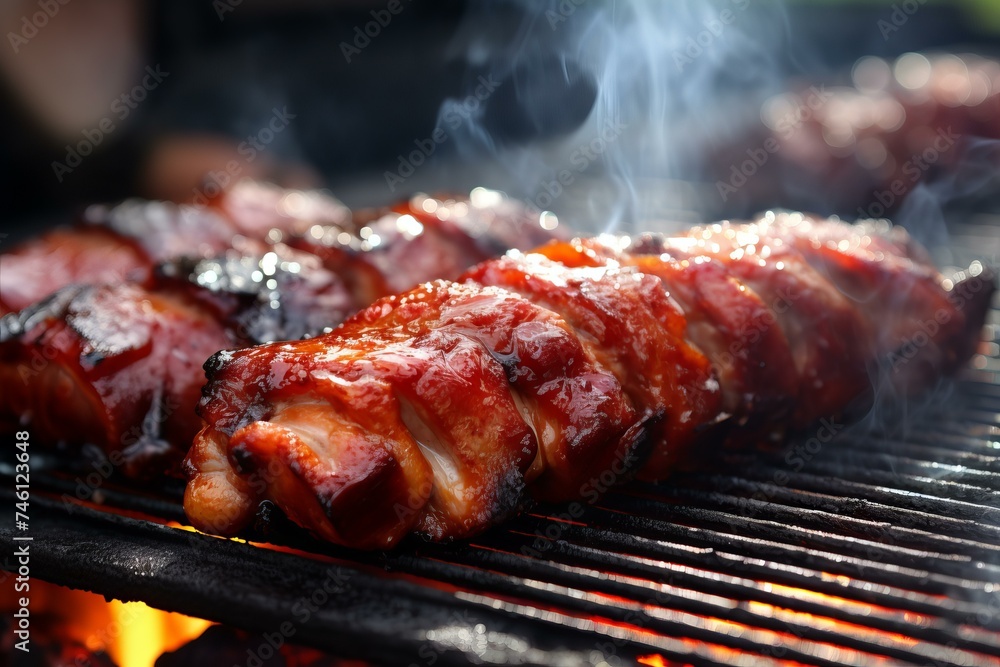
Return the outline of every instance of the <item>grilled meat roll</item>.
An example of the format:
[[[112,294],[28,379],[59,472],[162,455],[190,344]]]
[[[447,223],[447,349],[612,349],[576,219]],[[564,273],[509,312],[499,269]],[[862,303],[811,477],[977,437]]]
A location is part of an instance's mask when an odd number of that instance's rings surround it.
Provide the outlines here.
[[[436,278],[453,279],[470,266],[513,248],[529,248],[559,236],[554,215],[541,216],[499,192],[478,188],[465,198],[438,198],[419,195],[396,206],[352,212],[335,199],[319,192],[292,191],[244,180],[202,206],[130,199],[116,206],[91,206],[77,225],[55,229],[23,243],[0,255],[4,277],[0,287],[0,314],[19,311],[71,284],[114,284],[124,281],[150,286],[157,264],[182,258],[196,260],[217,257],[231,248],[246,256],[263,255],[277,242],[319,256],[329,270],[339,274],[354,296],[354,311],[379,298]]]
[[[39,442],[93,443],[113,455],[128,476],[147,477],[175,469],[201,424],[194,410],[205,378],[201,368],[206,358],[219,350],[322,333],[343,319],[353,308],[353,301],[337,276],[323,268],[316,257],[277,247],[262,256],[248,256],[230,253],[203,260],[179,260],[159,265],[145,284],[71,285],[32,307],[0,317],[0,379],[8,389],[0,399],[0,424],[29,424]]]
[[[38,441],[92,443],[121,456],[126,474],[146,476],[174,469],[200,425],[194,409],[204,377],[200,364],[214,352],[277,340],[292,340],[324,333],[395,286],[409,286],[437,277],[457,277],[464,269],[489,256],[488,243],[501,243],[494,227],[536,226],[536,233],[521,229],[525,240],[551,236],[527,210],[496,193],[480,192],[479,203],[417,197],[396,208],[346,221],[331,199],[252,184],[238,187],[207,208],[148,202],[127,202],[111,209],[91,208],[90,215],[98,223],[52,232],[3,256],[4,288],[16,304],[72,282],[50,298],[0,320],[0,375],[13,389],[0,397],[0,423],[36,425]],[[345,228],[361,223],[356,236]]]
[[[994,282],[984,271],[949,285],[902,230],[815,220],[796,214],[766,217],[749,225],[718,224],[675,237],[603,238],[550,243],[529,254],[517,252],[475,266],[457,282],[437,281],[377,302],[331,333],[308,341],[272,344],[214,355],[205,366],[209,380],[199,410],[206,422],[184,463],[190,478],[184,502],[189,518],[199,530],[234,535],[250,521],[260,500],[272,500],[300,525],[324,539],[358,548],[389,548],[413,531],[439,541],[473,535],[515,511],[528,494],[553,501],[593,495],[593,478],[610,470],[619,481],[636,472],[651,480],[666,477],[685,454],[702,445],[784,432],[840,413],[853,398],[872,389],[872,375],[881,365],[899,386],[910,389],[963,363],[978,337]],[[914,348],[900,364],[896,350]]]
[[[153,201],[129,200],[115,206],[89,206],[78,224],[53,230],[23,243],[0,256],[6,278],[0,288],[0,314],[21,310],[71,284],[113,284],[125,281],[148,285],[158,263],[182,257],[195,258],[215,256],[234,246],[245,253],[264,252],[263,243],[272,230],[287,233],[304,230],[315,224],[345,224],[351,214],[342,204],[321,194],[290,191],[252,182],[242,182],[212,200],[208,207]]]
[[[554,215],[530,210],[527,206],[496,191],[476,187],[467,198],[419,195],[389,208],[365,209],[357,212],[354,219],[356,234],[348,234],[336,227],[312,227],[304,233],[283,238],[290,246],[321,256],[327,266],[342,276],[351,288],[358,303],[364,306],[379,298],[404,291],[424,282],[437,279],[456,279],[469,267],[512,249],[528,249],[554,239],[567,238]]]
[[[0,314],[19,311],[71,284],[112,284],[126,281],[143,284],[150,280],[156,263],[180,255],[196,256],[220,252],[229,246],[234,233],[221,218],[209,210],[160,202],[128,201],[114,208],[93,207],[86,212],[84,222],[75,226],[55,229],[23,243],[0,256],[5,279],[0,287]]]

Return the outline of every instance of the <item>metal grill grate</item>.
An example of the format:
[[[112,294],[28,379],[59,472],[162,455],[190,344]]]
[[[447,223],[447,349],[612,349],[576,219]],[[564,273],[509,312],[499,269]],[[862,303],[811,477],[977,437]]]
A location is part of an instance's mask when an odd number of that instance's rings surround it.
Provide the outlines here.
[[[464,545],[411,544],[391,554],[360,553],[322,544],[287,526],[266,536],[281,548],[199,535],[183,529],[178,487],[141,494],[108,480],[82,505],[61,499],[76,494],[76,474],[54,469],[32,477],[33,574],[50,581],[261,631],[285,633],[287,640],[314,645],[341,655],[397,665],[478,663],[590,665],[635,663],[867,665],[903,662],[934,665],[1000,665],[1000,385],[1000,313],[993,311],[986,351],[944,397],[924,400],[920,415],[884,428],[852,428],[819,447],[806,440],[781,452],[724,453],[701,471],[679,474],[669,485],[630,484],[589,505],[542,506]],[[11,521],[3,522],[0,535],[6,554],[12,551]],[[11,483],[1,495],[12,507]],[[12,478],[12,467],[3,465],[0,476]]]

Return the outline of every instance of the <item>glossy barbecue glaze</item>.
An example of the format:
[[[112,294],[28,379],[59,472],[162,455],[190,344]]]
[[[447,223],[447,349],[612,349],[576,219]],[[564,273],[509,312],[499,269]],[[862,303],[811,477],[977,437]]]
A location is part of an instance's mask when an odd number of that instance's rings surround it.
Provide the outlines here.
[[[642,421],[617,381],[558,315],[507,291],[441,281],[380,302],[356,316],[335,336],[216,355],[207,365],[212,376],[201,411],[211,425],[197,439],[201,446],[189,457],[188,468],[197,473],[186,493],[196,525],[223,532],[240,528],[237,521],[220,526],[217,517],[250,517],[259,499],[223,465],[201,475],[226,445],[239,467],[266,485],[268,494],[296,520],[329,540],[372,548],[389,546],[414,529],[439,539],[473,534],[517,508],[528,481],[546,495],[571,497],[590,476],[617,460],[636,460]],[[238,512],[197,512],[222,494],[241,498]]]
[[[992,275],[969,276],[949,289],[922,252],[899,231],[792,216],[768,216],[751,225],[715,224],[678,237],[605,238],[550,244],[529,255],[516,252],[475,266],[458,283],[436,282],[375,303],[333,333],[308,341],[270,345],[214,356],[206,366],[209,378],[200,410],[206,422],[185,464],[191,479],[184,504],[194,525],[206,531],[234,535],[252,518],[258,501],[272,499],[301,525],[327,540],[363,548],[390,547],[411,530],[438,540],[473,535],[513,511],[526,493],[552,500],[593,496],[596,478],[622,480],[646,464],[641,474],[654,479],[666,477],[694,447],[796,429],[818,418],[838,416],[854,398],[868,394],[882,369],[896,368],[894,353],[922,331],[925,339],[892,379],[910,390],[964,361],[978,335],[993,288]]]
[[[233,343],[221,324],[185,297],[175,293],[153,293],[139,286],[123,284],[114,286],[83,286],[66,288],[38,305],[0,320],[0,339],[8,341],[0,346],[0,378],[11,391],[6,391],[0,409],[0,421],[28,423],[38,441],[66,441],[103,443],[108,454],[129,473],[138,476],[152,464],[154,470],[175,468],[184,451],[171,446],[198,431],[198,420],[192,412],[202,384],[197,371],[205,356]]]
[[[5,279],[0,287],[0,314],[19,311],[69,285],[78,284],[114,284],[126,281],[147,285],[158,262],[181,256],[198,257],[218,253],[230,247],[235,231],[226,221],[210,209],[166,203],[131,200],[114,207],[94,206],[87,210],[80,224],[54,230],[20,244],[2,256]]]
[[[232,251],[207,259],[180,259],[158,265],[143,284],[78,285],[66,287],[33,307],[0,317],[0,376],[17,390],[5,392],[0,400],[0,422],[28,424],[39,442],[92,443],[121,456],[123,472],[130,476],[152,476],[174,471],[201,423],[194,411],[204,382],[203,361],[219,350],[322,333],[339,323],[353,308],[353,301],[339,278],[322,267],[317,258],[275,245],[267,254],[247,255]]]
[[[0,319],[0,375],[17,379],[16,390],[0,394],[0,423],[39,426],[34,438],[41,443],[95,444],[112,454],[127,450],[129,464],[120,468],[128,475],[153,475],[171,472],[197,432],[196,389],[205,383],[201,363],[217,350],[319,335],[389,291],[389,284],[407,287],[437,277],[457,277],[464,269],[489,256],[487,248],[504,241],[497,229],[520,229],[524,240],[553,237],[527,209],[494,192],[478,189],[465,201],[417,196],[393,209],[354,216],[331,197],[250,183],[238,185],[203,207],[131,200],[112,208],[91,207],[85,224],[48,233],[2,255],[4,307],[32,303],[63,287],[52,299]],[[91,372],[86,354],[53,346],[52,339],[84,349],[115,349],[115,364],[104,362],[99,373]],[[201,357],[192,363],[166,363],[183,354],[186,335]],[[124,330],[146,341],[141,345],[119,346]],[[170,416],[151,412],[150,395],[170,408]],[[87,321],[107,325],[78,330],[79,312],[88,312]],[[127,446],[121,441],[124,433],[142,434]]]
[[[39,301],[65,286],[79,282],[83,275],[95,283],[114,283],[126,280],[143,283],[149,279],[152,263],[145,252],[130,241],[109,230],[97,227],[56,229],[14,248],[2,256],[3,279],[0,283],[0,315],[21,310]]]

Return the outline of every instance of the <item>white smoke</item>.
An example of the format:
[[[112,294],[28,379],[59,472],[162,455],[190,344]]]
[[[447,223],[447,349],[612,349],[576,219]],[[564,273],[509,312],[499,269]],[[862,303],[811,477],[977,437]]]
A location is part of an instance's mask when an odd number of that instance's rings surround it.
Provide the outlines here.
[[[571,226],[601,231],[634,229],[638,220],[648,229],[652,221],[685,209],[693,193],[672,185],[695,174],[704,142],[732,136],[783,83],[778,64],[786,22],[780,4],[744,0],[680,0],[673,2],[650,0],[552,0],[544,2],[490,0],[473,6],[454,45],[471,65],[470,86],[482,75],[501,82],[495,93],[470,114],[463,98],[449,99],[441,109],[438,126],[454,137],[454,146],[463,161],[492,160],[500,185],[543,209],[572,214]]]

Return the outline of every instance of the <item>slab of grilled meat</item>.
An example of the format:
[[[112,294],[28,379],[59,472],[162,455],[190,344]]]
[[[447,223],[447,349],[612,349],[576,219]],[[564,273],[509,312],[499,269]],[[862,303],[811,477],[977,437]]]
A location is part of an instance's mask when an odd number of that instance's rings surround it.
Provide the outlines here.
[[[52,230],[22,243],[1,256],[5,279],[0,287],[0,314],[21,310],[71,284],[113,284],[126,281],[145,285],[150,280],[157,263],[181,257],[207,257],[219,254],[235,245],[246,252],[255,252],[273,229],[288,234],[300,232],[314,225],[337,226],[345,230],[350,220],[350,211],[336,200],[321,194],[285,190],[253,182],[243,182],[216,197],[208,207],[155,201],[130,200],[112,207],[100,205],[88,208],[78,224]]]
[[[276,247],[262,255],[244,255],[231,251],[210,259],[180,259],[158,265],[144,284],[124,283],[67,286],[32,307],[0,317],[0,379],[8,389],[0,400],[0,423],[28,425],[39,442],[93,443],[104,448],[129,476],[149,476],[175,469],[201,423],[194,411],[204,380],[203,361],[219,350],[322,333],[353,310],[353,301],[340,279],[311,255]]]
[[[213,208],[137,201],[89,213],[97,222],[51,232],[2,256],[6,304],[56,293],[0,319],[0,376],[8,389],[0,399],[0,425],[29,424],[38,442],[94,443],[116,458],[127,475],[146,476],[174,470],[201,424],[194,409],[205,377],[201,365],[214,352],[277,340],[293,340],[330,331],[349,315],[397,285],[410,286],[435,277],[456,277],[461,271],[488,256],[488,242],[502,242],[489,223],[505,228],[540,220],[501,196],[487,204],[419,197],[398,207],[345,219],[336,218],[338,209],[328,198],[252,184],[224,196]],[[526,240],[551,235],[541,228]]]
[[[205,365],[209,379],[199,410],[206,422],[185,462],[190,478],[184,505],[193,526],[222,535],[237,534],[252,518],[260,500],[272,500],[297,523],[325,540],[360,548],[390,548],[412,532],[438,540],[471,536],[516,511],[527,496],[556,500],[594,496],[593,479],[608,470],[620,481],[637,472],[648,479],[663,479],[693,448],[785,432],[839,414],[881,374],[902,390],[914,390],[960,365],[972,353],[995,285],[985,270],[948,283],[903,231],[873,224],[853,226],[791,214],[768,216],[752,224],[703,226],[678,237],[598,238],[548,244],[529,254],[515,252],[477,265],[456,282],[436,281],[374,303],[329,335],[217,354]]]
[[[149,283],[159,263],[180,258],[197,259],[215,257],[233,248],[245,255],[263,255],[271,244],[280,243],[321,257],[328,269],[339,274],[353,293],[357,307],[363,307],[378,298],[436,278],[454,278],[470,266],[513,248],[527,249],[559,236],[563,230],[540,225],[555,221],[498,192],[479,188],[466,198],[418,196],[391,207],[351,211],[330,196],[317,192],[291,191],[250,181],[241,182],[203,206],[131,199],[116,206],[91,206],[78,224],[55,229],[21,243],[0,256],[5,278],[0,287],[0,314],[19,311],[71,284]]]

